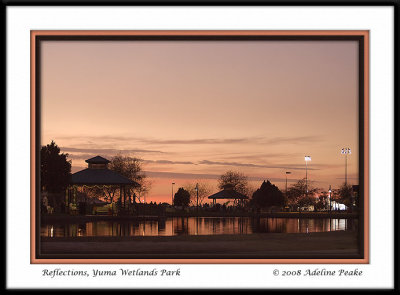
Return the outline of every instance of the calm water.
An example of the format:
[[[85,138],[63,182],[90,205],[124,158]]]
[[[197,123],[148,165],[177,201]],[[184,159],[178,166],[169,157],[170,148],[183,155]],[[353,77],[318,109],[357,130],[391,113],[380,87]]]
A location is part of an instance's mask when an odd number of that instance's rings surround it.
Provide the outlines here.
[[[80,224],[46,224],[41,226],[41,236],[48,237],[96,236],[162,236],[185,235],[207,235],[230,234],[274,233],[293,233],[324,232],[340,230],[357,230],[357,220],[349,219],[309,219],[287,218],[260,218],[238,217],[175,217],[162,220],[131,221],[127,222],[101,221],[88,222]]]

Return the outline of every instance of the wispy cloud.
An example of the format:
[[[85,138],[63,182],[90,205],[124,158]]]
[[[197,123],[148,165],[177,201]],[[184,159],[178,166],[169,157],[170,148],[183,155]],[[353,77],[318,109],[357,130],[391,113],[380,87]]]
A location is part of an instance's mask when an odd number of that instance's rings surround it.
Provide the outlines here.
[[[193,173],[183,173],[169,172],[149,171],[145,171],[145,174],[151,178],[165,178],[173,180],[182,179],[191,179],[195,180],[202,179],[216,180],[220,178],[220,174]],[[247,179],[250,181],[259,181],[261,182],[265,180],[269,180],[272,182],[286,182],[286,178],[275,178],[256,176],[249,176]],[[289,178],[287,179],[288,183],[294,183],[298,181],[298,179],[293,179]],[[316,182],[314,181],[309,181],[312,182]]]
[[[193,162],[189,161],[178,161],[162,160],[144,160],[145,163],[149,163],[164,164],[176,164],[193,165],[198,165]]]
[[[140,143],[150,145],[189,145],[193,144],[202,145],[217,145],[242,143],[257,144],[268,144],[272,145],[279,144],[296,144],[314,142],[323,140],[323,136],[299,136],[275,137],[261,136],[249,137],[227,138],[197,138],[187,139],[173,138],[167,139],[146,137],[105,135],[103,136],[68,136],[58,137],[61,139],[89,142],[120,142]]]
[[[68,158],[75,160],[84,160],[89,159],[95,156],[95,154],[85,154],[87,153],[81,154],[82,153],[77,154],[73,153],[69,153],[68,156]],[[102,156],[108,156],[105,154],[101,153]]]
[[[296,144],[313,142],[322,141],[323,139],[323,137],[318,135],[319,136],[308,136],[286,137],[282,137],[266,138],[266,139],[265,143],[270,144],[286,144],[284,143],[291,144]]]
[[[243,143],[256,142],[263,139],[262,138],[254,137],[252,137],[246,138],[248,137],[244,138],[210,138],[188,139],[141,139],[142,142],[148,144],[165,144],[170,145],[168,144],[174,145],[199,144],[203,145],[212,144],[212,145],[217,144],[228,144]]]
[[[82,148],[64,147],[60,147],[60,148],[62,152],[80,153],[99,154],[116,154],[120,153],[122,154],[141,153],[164,153],[161,151],[156,150],[138,149],[121,149],[101,148]]]
[[[135,139],[146,144],[168,144],[175,145],[196,144],[207,145],[224,144],[247,143],[272,144],[297,144],[305,142],[313,142],[322,140],[322,136],[310,136],[288,137],[271,137],[273,138],[262,136],[264,137],[252,137],[230,138],[207,138],[185,139],[163,139],[145,138]]]
[[[222,154],[214,154],[214,156],[218,156],[226,160],[259,160],[265,158],[273,159],[274,158],[293,158],[300,157],[303,155],[300,153],[255,153],[251,154],[235,153],[226,153]]]
[[[289,165],[291,164],[285,165],[262,165],[250,163],[230,162],[211,161],[207,160],[203,160],[199,162],[199,164],[208,165],[232,166],[236,167],[240,167],[261,168],[282,169],[300,170],[304,170],[306,168],[301,166],[301,167],[297,165]],[[320,169],[310,167],[308,170],[318,170]]]
[[[214,174],[206,174],[186,173],[167,172],[149,171],[145,171],[145,174],[149,176],[150,177],[157,178],[161,178],[182,179],[218,179],[220,175]]]

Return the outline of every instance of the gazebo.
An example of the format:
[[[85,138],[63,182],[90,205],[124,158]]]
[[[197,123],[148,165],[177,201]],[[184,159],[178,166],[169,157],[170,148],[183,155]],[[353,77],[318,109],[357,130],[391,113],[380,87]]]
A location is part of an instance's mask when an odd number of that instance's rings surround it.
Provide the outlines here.
[[[232,187],[226,186],[224,189],[208,197],[208,199],[212,199],[213,201],[213,205],[215,205],[217,199],[233,199],[235,203],[243,205],[244,200],[248,199],[248,197],[234,190]]]
[[[120,194],[121,202],[125,208],[126,200],[126,186],[138,186],[138,184],[124,176],[123,176],[112,170],[108,169],[108,165],[110,161],[100,156],[98,156],[85,160],[89,167],[85,169],[72,174],[71,181],[67,191],[66,202],[68,207],[70,203],[76,204],[76,193],[77,187],[86,186],[119,186],[120,190]]]

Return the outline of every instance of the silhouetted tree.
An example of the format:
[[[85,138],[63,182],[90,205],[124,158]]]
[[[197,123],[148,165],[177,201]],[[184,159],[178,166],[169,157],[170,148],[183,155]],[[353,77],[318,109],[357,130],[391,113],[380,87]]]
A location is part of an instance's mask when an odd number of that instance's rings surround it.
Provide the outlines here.
[[[135,191],[139,202],[141,202],[141,198],[145,196],[149,191],[151,187],[151,182],[148,180],[146,175],[143,171],[143,160],[137,157],[122,156],[121,154],[113,157],[108,168],[124,176],[137,183],[137,186],[127,187],[127,192],[128,196],[133,196]]]
[[[60,149],[53,140],[51,143],[41,148],[40,153],[40,180],[41,192],[47,192],[47,197],[48,205],[54,208],[55,212],[63,212],[64,208],[64,193],[70,181],[71,175],[71,161],[67,160],[68,154],[60,153]],[[42,213],[46,213],[46,207],[41,205]]]
[[[183,189],[187,190],[190,194],[190,203],[193,205],[197,205],[197,195],[196,184],[198,184],[198,198],[199,206],[201,206],[205,198],[210,195],[211,191],[211,186],[209,183],[202,181],[197,181],[195,182],[186,184]]]
[[[320,194],[314,206],[316,210],[326,209],[329,203],[329,197],[327,193],[325,192],[324,192]]]
[[[243,173],[236,171],[228,171],[221,175],[218,181],[218,188],[220,189],[231,188],[238,192],[242,194],[247,195],[249,194],[249,187],[248,183],[247,178]]]
[[[123,156],[120,153],[119,155],[112,157],[110,162],[108,166],[109,169],[114,171],[121,175],[122,175],[139,184],[135,186],[127,186],[125,187],[128,200],[131,199],[134,203],[136,197],[140,203],[142,198],[148,193],[151,187],[151,183],[143,171],[143,160],[139,158],[135,157]],[[94,195],[98,197],[105,197],[109,202],[113,202],[115,196],[120,190],[120,185],[111,185],[106,187],[92,187],[90,192]]]
[[[303,178],[296,183],[289,187],[287,193],[287,201],[288,205],[302,207],[312,205],[314,205],[316,201],[314,194],[319,190],[318,189],[311,186],[309,182],[308,183],[307,187],[308,189],[308,193],[306,193],[306,182],[305,178]]]
[[[186,207],[189,205],[190,201],[190,193],[182,187],[178,189],[174,196],[174,200],[173,204],[176,206],[179,206]]]
[[[41,190],[46,191],[50,193],[57,193],[64,192],[68,185],[70,181],[71,173],[71,161],[67,160],[68,154],[60,153],[60,149],[53,140],[51,143],[45,146],[42,146],[40,153],[40,176]]]
[[[280,206],[284,205],[284,196],[277,186],[273,185],[269,180],[266,182],[264,181],[261,185],[259,189],[258,189],[253,193],[252,202],[255,206],[259,207]]]
[[[345,205],[348,207],[351,207],[353,203],[353,190],[351,185],[344,183],[343,183],[339,189],[335,191],[334,196],[334,197],[336,201]]]

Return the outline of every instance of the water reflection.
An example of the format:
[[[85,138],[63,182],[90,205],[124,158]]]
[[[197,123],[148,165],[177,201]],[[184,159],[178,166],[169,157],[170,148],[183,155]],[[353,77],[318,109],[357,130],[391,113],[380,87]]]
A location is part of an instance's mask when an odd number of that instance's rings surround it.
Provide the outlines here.
[[[83,223],[53,224],[46,224],[41,227],[41,236],[50,237],[102,236],[162,236],[185,235],[208,235],[231,234],[272,233],[297,233],[324,232],[340,230],[357,230],[358,220],[354,219],[324,219],[318,218],[314,219],[282,218],[262,218],[240,217],[175,217],[166,219],[139,221],[119,222],[107,221],[96,221]]]

